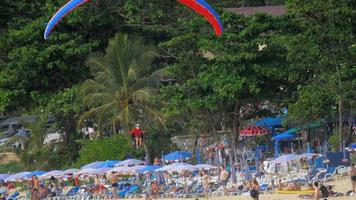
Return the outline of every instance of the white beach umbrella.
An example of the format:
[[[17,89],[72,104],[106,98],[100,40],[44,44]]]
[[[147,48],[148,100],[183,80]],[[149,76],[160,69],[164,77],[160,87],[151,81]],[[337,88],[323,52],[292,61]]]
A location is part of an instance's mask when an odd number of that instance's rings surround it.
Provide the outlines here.
[[[143,165],[145,162],[141,160],[133,159],[128,159],[123,161],[122,161],[115,165],[116,167],[123,166],[130,166],[139,165]]]
[[[50,178],[53,176],[54,177],[59,177],[64,176],[64,172],[59,170],[55,170],[48,172],[40,176],[41,179],[45,179]]]
[[[186,163],[175,163],[168,165],[154,171],[159,171],[176,172],[189,171],[193,171],[195,170],[194,166]]]
[[[194,165],[194,169],[197,170],[210,170],[217,169],[217,167],[207,164],[196,164],[198,165]]]
[[[286,154],[288,155],[283,155],[271,161],[272,164],[278,164],[285,163],[297,160],[299,159],[297,155],[293,154]]]

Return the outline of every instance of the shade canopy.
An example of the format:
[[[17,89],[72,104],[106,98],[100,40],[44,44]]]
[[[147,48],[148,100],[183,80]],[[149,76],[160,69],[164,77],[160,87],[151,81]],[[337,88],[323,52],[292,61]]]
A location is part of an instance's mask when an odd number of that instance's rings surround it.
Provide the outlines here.
[[[242,136],[255,136],[266,135],[270,133],[268,129],[264,128],[266,127],[251,125],[253,126],[250,126],[239,131],[241,137]]]
[[[266,117],[260,120],[255,123],[256,126],[263,126],[268,128],[272,127],[281,126],[283,121],[283,120],[282,116],[278,116],[274,117]]]
[[[284,132],[273,137],[272,138],[273,141],[290,140],[297,137],[296,132],[300,130],[298,129],[293,128],[291,129],[290,129]]]
[[[168,154],[163,157],[166,162],[177,162],[181,161],[186,160],[192,157],[192,153],[188,151],[175,151],[177,152],[173,152]]]

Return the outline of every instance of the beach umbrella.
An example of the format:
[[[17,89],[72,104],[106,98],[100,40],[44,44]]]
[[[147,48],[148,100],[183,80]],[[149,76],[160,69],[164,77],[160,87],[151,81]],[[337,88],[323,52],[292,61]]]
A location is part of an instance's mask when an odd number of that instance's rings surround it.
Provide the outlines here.
[[[35,171],[31,172],[31,173],[24,176],[24,178],[32,178],[34,176],[40,176],[46,173],[45,171]]]
[[[139,165],[143,165],[145,162],[141,160],[133,159],[129,159],[122,161],[115,165],[116,166],[130,166]]]
[[[163,168],[161,167],[163,166],[155,165],[150,165],[146,166],[143,166],[143,168],[139,169],[136,170],[136,173],[141,174],[147,173],[148,172],[152,172],[156,170],[157,169]]]
[[[263,126],[268,128],[272,127],[281,126],[283,121],[283,120],[282,116],[278,116],[274,117],[266,117],[256,122],[255,123],[256,126]]]
[[[103,161],[96,161],[94,162],[93,162],[83,166],[83,167],[80,168],[82,169],[97,169],[103,167],[103,166],[105,162]]]
[[[63,172],[64,176],[65,175],[73,174],[81,170],[73,168],[72,169],[68,169]]]
[[[173,163],[169,165],[167,165],[159,169],[155,170],[157,172],[161,171],[174,172],[190,171],[194,171],[195,170],[193,165],[192,165],[185,163]]]
[[[13,175],[6,178],[5,177],[5,181],[11,181],[18,180],[26,178],[24,177],[30,174],[32,173],[30,172],[24,171],[26,172],[23,172],[17,173]]]
[[[266,135],[270,133],[271,132],[267,129],[265,127],[252,125],[253,126],[250,126],[239,131],[241,137],[242,136],[246,136],[250,137],[251,136],[255,136]]]
[[[192,153],[188,151],[176,151],[171,153],[170,153],[166,155],[163,157],[166,162],[179,162],[181,161],[190,159],[192,157]]]
[[[119,163],[121,161],[117,160],[106,160],[108,161],[104,161],[99,168],[102,168],[113,167]]]
[[[297,160],[299,159],[297,155],[291,154],[285,154],[287,155],[283,155],[271,161],[272,164],[278,164],[285,163]]]
[[[102,174],[103,172],[98,169],[89,168],[83,169],[73,174],[78,175],[93,175]]]
[[[60,177],[64,175],[64,172],[59,170],[53,170],[51,171],[46,173],[40,176],[41,179],[51,178],[52,176],[55,177]]]
[[[194,165],[194,170],[198,170],[196,171],[201,170],[211,170],[218,169],[217,167],[207,164],[198,164]]]
[[[320,154],[310,153],[302,153],[304,154],[297,155],[297,159],[312,159]]]
[[[0,174],[0,180],[3,181],[7,178],[13,175],[14,174]]]

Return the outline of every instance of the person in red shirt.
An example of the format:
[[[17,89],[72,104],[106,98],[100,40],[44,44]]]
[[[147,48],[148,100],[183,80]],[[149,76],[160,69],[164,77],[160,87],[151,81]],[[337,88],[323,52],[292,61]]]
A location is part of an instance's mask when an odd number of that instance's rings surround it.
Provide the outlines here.
[[[133,137],[134,137],[135,141],[136,148],[140,147],[142,144],[142,140],[143,132],[139,125],[140,124],[136,124],[136,127],[131,130],[130,133]]]

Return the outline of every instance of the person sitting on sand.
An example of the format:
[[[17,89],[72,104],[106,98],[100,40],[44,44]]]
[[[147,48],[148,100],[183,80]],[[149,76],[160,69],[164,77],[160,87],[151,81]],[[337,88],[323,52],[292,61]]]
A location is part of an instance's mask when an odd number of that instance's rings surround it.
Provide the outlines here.
[[[291,191],[301,191],[301,188],[299,184],[292,182],[290,183],[289,183],[286,189],[286,190]]]
[[[314,182],[313,187],[314,185],[314,193],[311,198],[314,199],[319,200],[321,196],[321,193],[319,187],[319,183],[318,182]]]
[[[283,184],[281,180],[280,178],[276,187],[278,191],[280,191],[284,190],[285,184]]]

